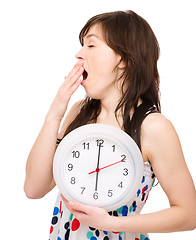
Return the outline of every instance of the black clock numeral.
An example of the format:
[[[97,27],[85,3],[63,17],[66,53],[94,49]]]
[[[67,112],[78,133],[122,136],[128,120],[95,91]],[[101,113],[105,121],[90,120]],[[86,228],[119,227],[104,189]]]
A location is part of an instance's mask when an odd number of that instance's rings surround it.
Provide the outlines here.
[[[123,188],[123,185],[121,181],[118,185],[118,187]]]
[[[82,191],[81,192],[82,195],[84,193],[85,187],[81,187]]]
[[[73,164],[69,163],[68,166],[68,170],[71,171],[73,170]]]
[[[93,194],[93,197],[96,201],[98,198],[98,192],[96,192]]]
[[[71,181],[70,182],[71,184],[75,184],[76,182],[75,177],[71,177]]]
[[[113,192],[112,191],[114,190],[108,190],[108,197],[112,197],[113,196]]]
[[[116,146],[114,145],[111,147],[113,148],[113,152],[115,152]]]
[[[97,146],[103,147],[104,140],[102,139],[97,139],[96,142],[97,142]]]
[[[80,152],[78,151],[72,151],[73,157],[74,158],[79,158],[80,156]]]
[[[83,149],[85,150],[89,150],[89,146],[90,144],[85,142],[81,145],[83,145]]]
[[[124,168],[124,172],[123,175],[126,176],[128,175],[128,169],[126,168]]]
[[[126,155],[121,155],[121,159],[122,157],[121,161],[125,161],[126,159]]]

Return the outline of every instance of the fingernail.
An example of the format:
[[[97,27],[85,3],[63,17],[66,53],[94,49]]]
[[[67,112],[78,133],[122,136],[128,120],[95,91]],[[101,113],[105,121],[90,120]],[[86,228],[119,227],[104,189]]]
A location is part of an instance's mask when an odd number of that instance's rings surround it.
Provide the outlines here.
[[[81,62],[79,61],[75,64],[78,66],[82,65],[81,64]]]
[[[74,202],[69,202],[69,204],[72,208],[74,206]]]

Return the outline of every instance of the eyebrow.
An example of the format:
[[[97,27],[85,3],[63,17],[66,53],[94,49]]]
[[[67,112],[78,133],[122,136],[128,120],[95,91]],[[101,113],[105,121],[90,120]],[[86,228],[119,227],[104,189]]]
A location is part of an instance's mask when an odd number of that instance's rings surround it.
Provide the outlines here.
[[[98,36],[97,36],[94,34],[89,34],[85,37],[88,39],[92,37],[96,37],[98,40]]]

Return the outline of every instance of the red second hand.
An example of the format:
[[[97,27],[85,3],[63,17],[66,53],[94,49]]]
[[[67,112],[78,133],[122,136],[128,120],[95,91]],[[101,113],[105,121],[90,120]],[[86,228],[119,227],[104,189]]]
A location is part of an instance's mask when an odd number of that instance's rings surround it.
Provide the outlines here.
[[[101,170],[114,165],[121,162],[125,161],[127,159],[122,159],[124,160],[121,160],[112,164],[106,166],[99,169],[97,169],[94,171],[87,173],[89,174],[96,173],[94,172],[99,172]]]

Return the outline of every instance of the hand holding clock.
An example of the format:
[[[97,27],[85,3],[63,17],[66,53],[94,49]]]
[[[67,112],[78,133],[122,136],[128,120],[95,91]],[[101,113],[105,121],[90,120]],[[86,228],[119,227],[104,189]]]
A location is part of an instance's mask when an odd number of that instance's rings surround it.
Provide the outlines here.
[[[62,194],[61,195],[61,196],[66,206],[73,215],[79,220],[80,224],[93,227],[99,229],[107,231],[109,231],[113,229],[112,225],[113,221],[111,220],[115,220],[113,216],[110,216],[106,210],[102,208],[86,205],[79,202],[73,201],[69,202],[67,199],[66,200]]]

